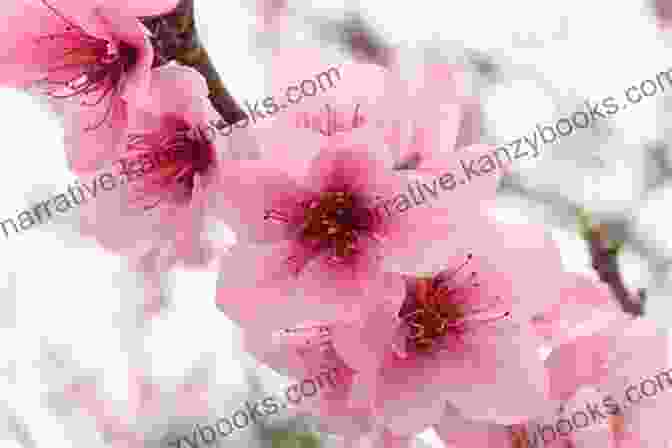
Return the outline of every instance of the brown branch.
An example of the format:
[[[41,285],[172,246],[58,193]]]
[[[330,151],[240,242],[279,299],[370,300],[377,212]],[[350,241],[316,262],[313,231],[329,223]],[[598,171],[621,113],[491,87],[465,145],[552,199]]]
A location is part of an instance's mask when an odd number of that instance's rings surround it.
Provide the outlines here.
[[[193,0],[181,0],[173,12],[161,16],[141,18],[142,23],[153,33],[152,41],[155,51],[154,67],[175,61],[195,69],[203,75],[207,82],[210,94],[209,98],[214,108],[228,124],[233,124],[245,118],[245,114],[237,104],[224,85],[207,52],[200,40],[195,25]]]
[[[608,285],[613,295],[622,307],[623,311],[634,316],[643,316],[647,297],[645,290],[639,289],[636,297],[628,291],[624,283],[623,278],[618,265],[618,247],[611,245],[606,236],[606,232],[604,226],[596,225],[584,230],[584,237],[588,243],[593,267],[596,271],[600,279]]]

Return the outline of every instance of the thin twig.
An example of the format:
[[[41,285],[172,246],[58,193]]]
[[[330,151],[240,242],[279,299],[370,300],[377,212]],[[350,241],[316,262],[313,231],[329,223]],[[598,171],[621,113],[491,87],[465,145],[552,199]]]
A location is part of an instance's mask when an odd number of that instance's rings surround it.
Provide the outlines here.
[[[181,0],[173,12],[161,16],[141,18],[142,23],[153,33],[152,41],[156,55],[154,62],[155,67],[173,61],[192,67],[201,73],[207,81],[210,101],[215,109],[227,123],[233,124],[245,118],[245,114],[237,104],[224,85],[207,52],[199,38],[194,19],[194,5],[193,0]]]
[[[584,237],[588,243],[593,267],[596,271],[600,279],[608,285],[614,297],[620,304],[624,312],[628,313],[634,316],[643,316],[647,297],[645,289],[638,289],[636,296],[629,292],[624,283],[623,277],[619,268],[618,259],[619,247],[612,244],[607,239],[605,226],[596,225],[594,226],[589,226],[584,233]]]

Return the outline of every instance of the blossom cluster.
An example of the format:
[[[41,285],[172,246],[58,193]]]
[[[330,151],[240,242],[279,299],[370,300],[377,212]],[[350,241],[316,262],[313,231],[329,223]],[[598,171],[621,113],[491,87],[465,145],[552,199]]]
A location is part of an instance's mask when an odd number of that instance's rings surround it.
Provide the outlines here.
[[[326,368],[338,368],[344,379],[316,399],[295,404],[322,417],[325,427],[353,444],[369,437],[382,448],[409,446],[414,435],[432,426],[446,444],[468,447],[521,447],[521,425],[544,421],[594,388],[614,391],[668,365],[666,338],[647,319],[627,316],[615,305],[607,284],[564,270],[559,249],[543,225],[501,223],[493,213],[499,177],[492,145],[480,143],[474,99],[465,94],[462,68],[444,63],[418,66],[416,76],[408,79],[394,63],[386,68],[354,61],[341,65],[339,85],[259,124],[222,139],[205,137],[203,130],[221,119],[209,100],[208,83],[198,71],[174,61],[155,66],[151,34],[137,17],[163,14],[175,7],[176,0],[121,2],[117,0],[12,0],[1,12],[5,51],[0,57],[2,86],[42,86],[50,100],[64,102],[65,146],[70,168],[84,181],[122,159],[125,170],[170,152],[183,153],[138,176],[127,175],[114,192],[82,205],[81,230],[107,248],[138,262],[154,256],[153,268],[163,272],[176,264],[205,269],[217,264],[219,278],[213,306],[242,328],[247,350],[261,362],[292,378],[314,377]],[[617,422],[562,436],[577,446],[659,446],[671,438],[666,425],[652,426],[668,414],[669,393],[663,391],[652,404],[620,409]],[[278,87],[309,73],[327,73],[327,65],[318,49],[285,49],[270,71]],[[224,247],[206,228],[211,219],[228,225],[237,239]],[[401,198],[408,204],[403,213],[376,213],[379,198]],[[434,198],[411,207],[405,193],[411,185],[424,186]],[[460,190],[445,176],[462,168],[468,180]],[[353,107],[360,119],[346,119]]]

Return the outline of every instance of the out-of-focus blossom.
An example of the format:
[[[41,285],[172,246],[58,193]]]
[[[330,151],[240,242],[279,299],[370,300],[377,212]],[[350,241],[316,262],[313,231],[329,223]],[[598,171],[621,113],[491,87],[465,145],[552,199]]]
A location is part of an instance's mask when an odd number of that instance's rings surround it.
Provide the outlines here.
[[[422,160],[431,156],[440,158],[442,153],[449,153],[456,149],[467,148],[478,143],[481,129],[480,108],[476,99],[467,93],[464,69],[456,65],[444,64],[427,64],[414,67],[414,76],[408,76],[408,68],[403,70],[394,56],[395,63],[386,68],[371,64],[331,61],[326,58],[323,51],[313,48],[285,48],[277,50],[271,67],[273,92],[295,88],[287,96],[291,104],[277,116],[277,126],[272,127],[276,132],[267,133],[269,141],[276,141],[284,129],[297,127],[304,130],[337,139],[344,134],[372,128],[381,132],[397,163],[404,163],[414,159]],[[316,80],[306,79],[311,75]]]
[[[106,0],[93,0],[85,2],[72,0],[18,0],[7,2],[0,13],[0,33],[4,47],[0,54],[0,85],[17,87],[42,86],[52,99],[74,99],[66,103],[68,129],[66,143],[71,147],[90,151],[90,157],[70,161],[74,170],[92,170],[102,153],[109,154],[122,141],[128,118],[128,105],[146,101],[150,70],[154,55],[147,30],[135,17],[139,15],[164,13],[175,7],[177,0],[155,0],[135,6],[126,2]]]
[[[669,414],[672,403],[672,368],[669,357],[669,336],[666,330],[659,329],[650,321],[644,318],[634,319],[625,315],[595,335],[580,337],[570,344],[566,344],[553,351],[546,362],[551,379],[551,397],[556,400],[571,400],[576,404],[575,408],[583,408],[587,399],[578,400],[575,396],[578,389],[595,388],[595,401],[602,405],[601,413],[607,416],[600,419],[601,425],[590,426],[591,431],[580,429],[573,431],[570,437],[578,448],[596,446],[594,438],[598,437],[602,440],[611,440],[615,448],[634,447],[665,447],[672,439],[672,434],[665,422],[665,416]],[[570,405],[566,412],[571,413]]]
[[[129,371],[129,391],[125,401],[113,401],[103,396],[95,383],[90,381],[71,383],[63,392],[73,406],[94,419],[97,429],[114,448],[146,448],[148,441],[147,425],[170,416],[195,417],[207,416],[209,409],[207,385],[187,381],[178,385],[168,393],[135,368]],[[126,406],[119,406],[122,402]]]
[[[545,345],[551,349],[572,341],[579,336],[589,336],[607,327],[610,323],[623,318],[623,312],[618,304],[613,298],[607,284],[593,280],[581,274],[568,274],[566,285],[563,285],[560,294],[560,301],[532,318],[532,323],[536,332],[545,339]]]
[[[256,12],[258,23],[258,27],[259,31],[266,31],[277,30],[282,26],[281,24],[287,14],[288,0],[256,0]]]

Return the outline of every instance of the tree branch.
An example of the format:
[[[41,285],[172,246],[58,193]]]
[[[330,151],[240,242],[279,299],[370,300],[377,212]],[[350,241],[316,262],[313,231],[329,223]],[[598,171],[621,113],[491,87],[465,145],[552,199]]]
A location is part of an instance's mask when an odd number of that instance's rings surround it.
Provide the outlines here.
[[[245,114],[237,104],[224,85],[207,52],[199,38],[195,24],[194,15],[194,0],[181,0],[173,12],[161,16],[141,18],[141,22],[154,34],[151,40],[155,50],[154,67],[174,61],[193,68],[203,75],[207,82],[210,94],[209,98],[214,108],[228,124],[233,124],[245,118]]]
[[[623,278],[618,265],[618,254],[622,245],[623,244],[610,242],[607,237],[606,232],[606,227],[602,225],[590,225],[587,221],[585,214],[582,218],[583,224],[583,235],[588,244],[593,267],[596,271],[600,279],[608,285],[614,297],[620,304],[624,312],[628,313],[634,316],[640,316],[644,315],[644,309],[647,297],[645,289],[638,289],[636,296],[630,293],[625,286]]]

